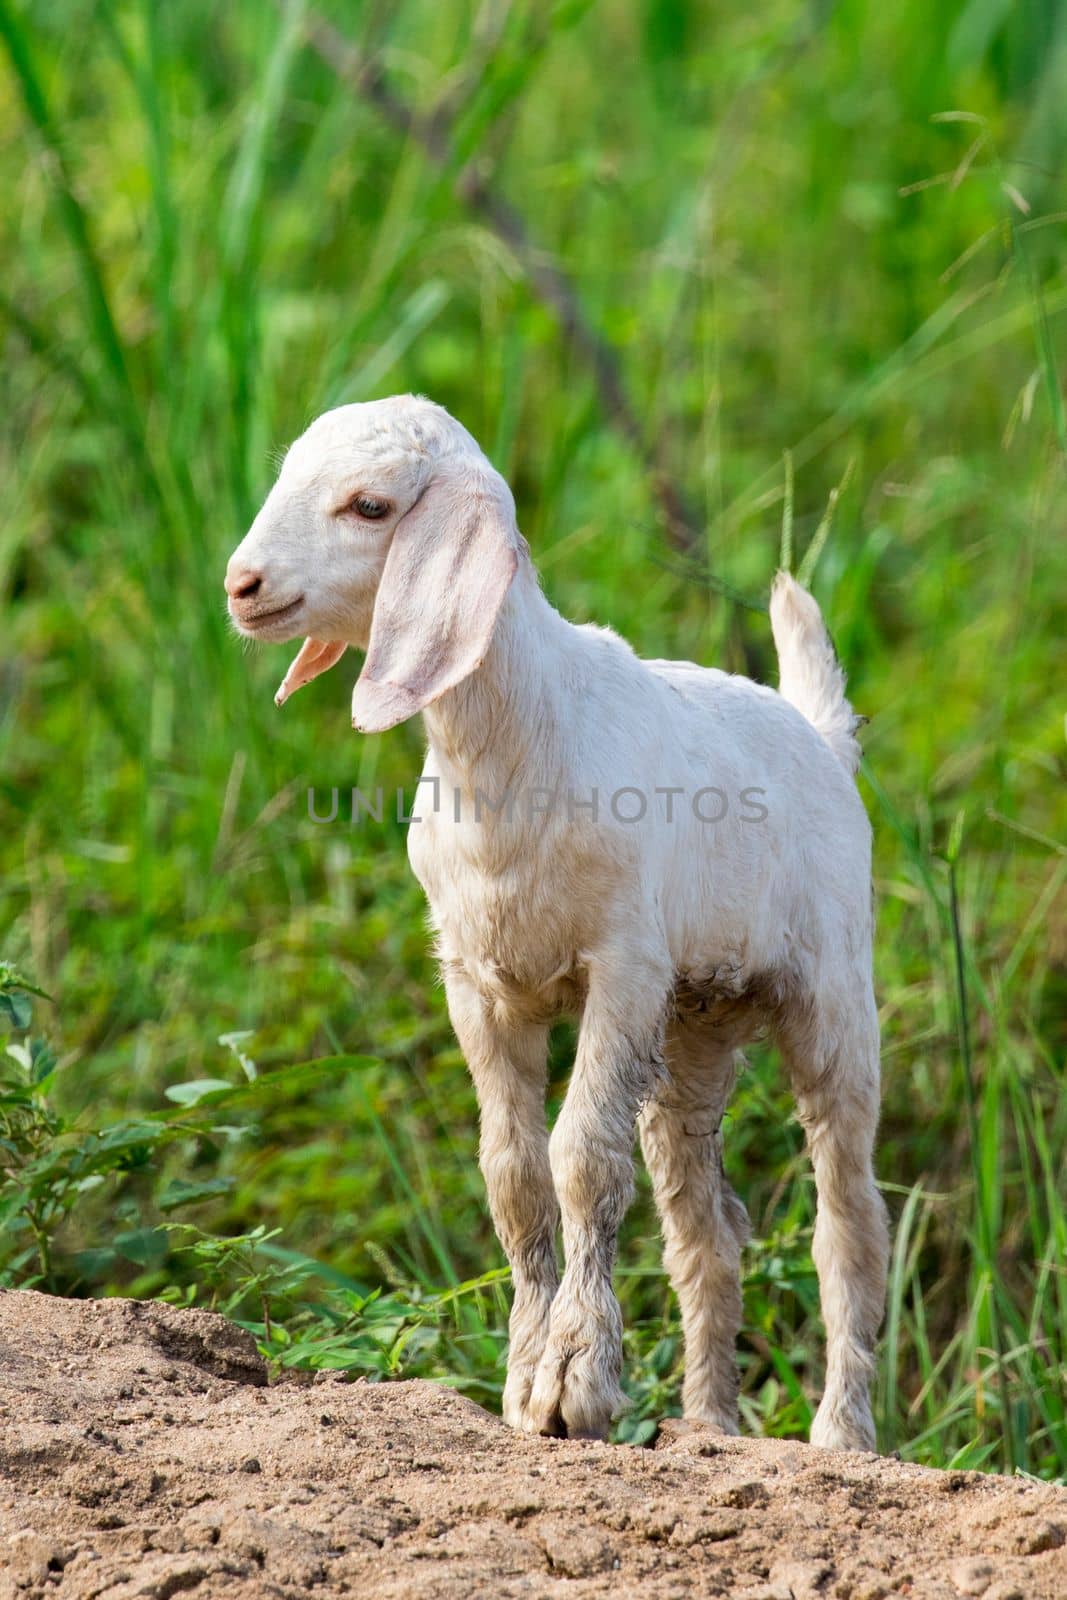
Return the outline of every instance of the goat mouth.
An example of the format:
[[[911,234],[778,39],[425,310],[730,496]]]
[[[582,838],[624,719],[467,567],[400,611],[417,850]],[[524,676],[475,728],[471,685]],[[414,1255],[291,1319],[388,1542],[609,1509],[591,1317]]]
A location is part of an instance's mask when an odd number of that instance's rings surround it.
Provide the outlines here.
[[[304,603],[304,596],[300,595],[294,600],[283,605],[269,610],[263,610],[250,615],[242,615],[230,610],[231,617],[240,631],[248,635],[274,632],[280,625],[284,626],[295,617]]]

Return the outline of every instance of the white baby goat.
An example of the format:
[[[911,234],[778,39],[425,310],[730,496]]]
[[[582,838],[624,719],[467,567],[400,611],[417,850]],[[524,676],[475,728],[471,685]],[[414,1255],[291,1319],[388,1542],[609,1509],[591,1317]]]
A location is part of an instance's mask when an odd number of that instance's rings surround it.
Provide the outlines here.
[[[685,1330],[685,1417],[737,1432],[735,1342],[741,1318],[739,1264],[748,1218],[723,1175],[720,1126],[744,1043],[769,1026],[785,1058],[813,1159],[819,1204],[814,1244],[828,1344],[826,1381],[811,1440],[829,1448],[874,1448],[868,1386],[884,1299],[888,1229],[870,1166],[879,1105],[879,1034],[873,990],[869,823],[852,778],[859,758],[843,681],[814,599],[782,573],[770,599],[781,691],[685,662],[643,661],[611,630],[567,623],[542,595],[508,488],[464,428],[434,403],[407,396],[327,412],[292,447],[260,513],[228,564],[229,611],[241,634],[266,641],[307,637],[278,694],[279,703],[354,646],[367,654],[353,695],[353,727],[378,733],[422,712],[429,741],[418,824],[409,829],[409,855],[436,926],[450,1014],[480,1098],[482,1166],[495,1225],[512,1267],[514,1291],[504,1415],[513,1426],[550,1435],[604,1436],[621,1401],[621,1313],[611,1285],[617,1231],[631,1194],[635,1126],[652,1179]],[[568,1095],[550,1139],[543,1118],[548,1027],[561,1012],[580,1016],[579,1043]],[[566,1270],[558,1275],[555,1233],[561,1216]]]

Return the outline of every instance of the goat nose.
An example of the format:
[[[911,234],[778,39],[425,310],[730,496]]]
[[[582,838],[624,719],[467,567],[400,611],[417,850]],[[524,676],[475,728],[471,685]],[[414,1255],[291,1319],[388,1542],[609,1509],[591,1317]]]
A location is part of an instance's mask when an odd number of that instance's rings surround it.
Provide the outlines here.
[[[230,597],[234,599],[250,598],[256,594],[262,585],[262,574],[246,568],[242,568],[232,573],[227,572],[225,583],[225,588]]]

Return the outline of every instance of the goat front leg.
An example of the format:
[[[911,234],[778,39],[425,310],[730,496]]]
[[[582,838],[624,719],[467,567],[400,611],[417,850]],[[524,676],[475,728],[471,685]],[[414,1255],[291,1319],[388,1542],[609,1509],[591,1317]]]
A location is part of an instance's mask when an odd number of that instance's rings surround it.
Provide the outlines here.
[[[494,1225],[512,1270],[513,1300],[510,1317],[508,1369],[503,1398],[503,1418],[513,1427],[523,1427],[534,1376],[548,1336],[550,1308],[559,1283],[555,1240],[560,1215],[552,1183],[544,1105],[547,1063],[547,1027],[533,1024],[504,1025],[497,1019],[491,1006],[459,970],[446,970],[445,984],[451,1020],[472,1076],[480,1109],[480,1162]]]
[[[528,1431],[551,1436],[606,1438],[613,1414],[625,1403],[619,1384],[622,1362],[622,1313],[612,1287],[617,1232],[633,1192],[633,1147],[637,1114],[663,1080],[662,1046],[668,976],[648,977],[647,958],[623,966],[616,974],[592,968],[571,1084],[550,1141],[551,1168],[562,1217],[566,1269],[551,1310],[547,1344],[539,1364],[524,1424]]]

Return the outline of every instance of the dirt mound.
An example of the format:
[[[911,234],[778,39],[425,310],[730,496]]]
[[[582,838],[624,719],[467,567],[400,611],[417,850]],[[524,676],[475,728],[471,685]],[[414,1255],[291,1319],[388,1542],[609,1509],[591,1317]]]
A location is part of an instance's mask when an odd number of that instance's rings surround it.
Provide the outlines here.
[[[271,1386],[250,1338],[212,1314],[125,1301],[72,1302],[24,1292],[0,1292],[0,1599],[163,1600],[185,1591],[200,1597],[306,1596],[415,1597],[640,1595],[645,1600],[721,1594],[736,1600],[879,1600],[883,1596],[1056,1600],[1067,1597],[1067,1490],[969,1473],[939,1473],[867,1456],[822,1452],[791,1442],[731,1440],[667,1423],[655,1451],[519,1437],[468,1400],[429,1383],[348,1384],[336,1379]]]

